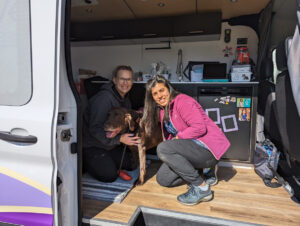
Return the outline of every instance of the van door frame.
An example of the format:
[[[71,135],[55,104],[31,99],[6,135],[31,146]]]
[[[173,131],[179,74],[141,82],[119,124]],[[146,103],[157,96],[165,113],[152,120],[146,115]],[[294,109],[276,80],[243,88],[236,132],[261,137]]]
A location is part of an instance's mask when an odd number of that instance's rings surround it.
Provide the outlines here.
[[[82,225],[83,210],[82,209],[82,188],[81,184],[82,178],[82,135],[83,115],[82,104],[80,96],[76,88],[74,81],[72,69],[71,56],[70,30],[71,24],[71,0],[66,0],[65,7],[65,28],[64,32],[65,48],[65,57],[67,73],[68,81],[71,89],[74,95],[77,106],[77,142],[72,148],[74,153],[77,153],[77,177],[78,185],[77,183],[78,195],[78,226]]]

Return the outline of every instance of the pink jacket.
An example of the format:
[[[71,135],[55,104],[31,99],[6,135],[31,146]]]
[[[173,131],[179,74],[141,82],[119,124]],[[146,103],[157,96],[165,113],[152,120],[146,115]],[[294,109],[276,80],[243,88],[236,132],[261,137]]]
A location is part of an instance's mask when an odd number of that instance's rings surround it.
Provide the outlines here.
[[[191,97],[187,95],[183,94],[179,94],[171,101],[169,105],[170,111],[170,119],[173,125],[178,132],[177,135],[179,139],[196,139],[205,144],[218,161],[228,149],[230,145],[230,143],[224,134],[218,126],[208,117],[206,113],[198,102]],[[164,140],[169,140],[173,138],[173,135],[168,133],[165,129],[163,125],[163,121],[164,109],[160,109],[160,115],[161,127],[163,132]]]

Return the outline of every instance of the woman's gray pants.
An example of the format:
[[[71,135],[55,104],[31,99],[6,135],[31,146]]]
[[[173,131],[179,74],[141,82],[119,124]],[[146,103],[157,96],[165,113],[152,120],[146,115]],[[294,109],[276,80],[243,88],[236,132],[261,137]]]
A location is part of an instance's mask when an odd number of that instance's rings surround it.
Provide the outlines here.
[[[181,185],[185,180],[188,184],[192,184],[197,186],[203,183],[203,177],[199,174],[198,169],[205,168],[214,167],[218,162],[215,158],[210,151],[195,142],[195,141],[187,139],[175,139],[173,140],[165,141],[159,144],[157,148],[157,153],[159,157],[163,163],[160,168],[157,174],[156,178],[158,183],[163,186],[170,187]]]

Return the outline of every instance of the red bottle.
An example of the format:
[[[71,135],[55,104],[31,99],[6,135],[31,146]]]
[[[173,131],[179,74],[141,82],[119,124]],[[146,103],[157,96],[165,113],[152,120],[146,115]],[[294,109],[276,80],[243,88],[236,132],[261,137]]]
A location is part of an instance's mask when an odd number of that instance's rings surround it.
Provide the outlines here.
[[[236,53],[237,53],[236,59],[238,64],[249,64],[250,62],[250,57],[248,49],[248,47],[237,47]]]

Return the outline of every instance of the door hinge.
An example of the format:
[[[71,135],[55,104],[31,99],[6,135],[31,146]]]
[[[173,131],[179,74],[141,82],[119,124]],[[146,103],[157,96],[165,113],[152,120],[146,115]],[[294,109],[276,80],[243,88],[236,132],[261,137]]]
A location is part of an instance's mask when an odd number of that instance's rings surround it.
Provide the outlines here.
[[[61,141],[66,142],[70,141],[71,136],[72,138],[71,130],[69,129],[65,130],[62,130],[61,133]]]

